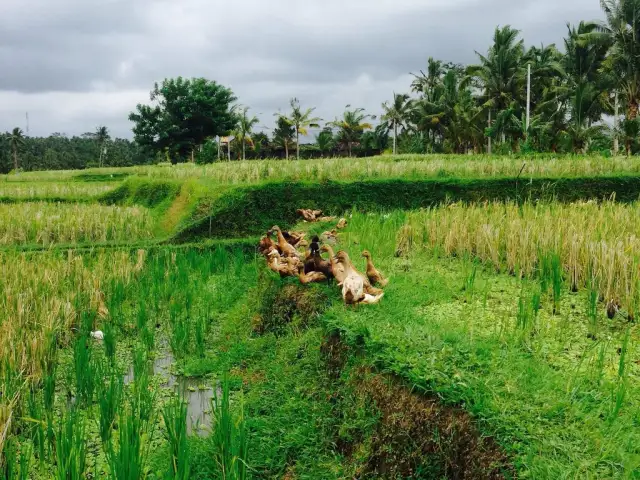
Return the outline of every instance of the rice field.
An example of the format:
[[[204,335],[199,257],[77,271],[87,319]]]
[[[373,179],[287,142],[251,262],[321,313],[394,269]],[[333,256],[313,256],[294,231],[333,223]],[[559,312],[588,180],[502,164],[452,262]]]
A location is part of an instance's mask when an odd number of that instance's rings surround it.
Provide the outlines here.
[[[548,275],[554,261],[558,262],[563,275],[572,290],[592,288],[609,308],[622,308],[633,319],[640,313],[640,225],[637,220],[640,214],[640,203],[620,204],[610,201],[600,202],[590,201],[570,204],[550,203],[489,203],[481,205],[453,204],[408,214],[405,225],[399,234],[399,243],[414,249],[437,249],[450,256],[473,257],[493,266],[498,271],[531,278]]]
[[[523,179],[545,177],[592,177],[618,175],[637,175],[640,171],[640,165],[633,158],[621,157],[612,158],[575,156],[558,157],[546,156],[516,157],[452,155],[400,155],[360,158],[332,158],[296,161],[274,160],[221,162],[209,165],[181,164],[173,166],[169,164],[120,168],[90,169],[83,171],[27,172],[0,176],[0,184],[26,182],[53,182],[70,180],[79,175],[136,175],[144,178],[197,179],[229,185],[255,184],[267,181],[293,181],[356,180],[382,178],[460,178],[515,177],[519,176]]]
[[[640,470],[640,341],[640,202],[619,203],[612,199],[571,203],[552,201],[449,203],[417,211],[346,212],[348,227],[338,232],[336,249],[346,250],[357,268],[364,272],[363,250],[369,250],[377,267],[391,280],[379,305],[345,306],[335,284],[303,285],[270,272],[253,252],[254,239],[167,245],[157,244],[158,224],[187,225],[185,215],[206,215],[219,197],[218,183],[235,185],[284,180],[505,176],[525,176],[637,174],[638,165],[625,158],[540,158],[536,159],[405,156],[350,160],[235,162],[206,166],[184,165],[91,170],[82,174],[109,175],[124,172],[150,178],[198,179],[198,194],[208,201],[184,207],[189,188],[170,207],[108,206],[91,202],[114,184],[70,181],[77,172],[31,172],[0,179],[0,195],[22,200],[0,206],[0,442],[0,480],[105,478],[112,480],[295,478],[325,479],[396,478],[383,472],[404,468],[404,478],[452,478],[481,439],[493,442],[508,464],[494,478],[566,479],[573,478],[635,478]],[[360,396],[366,375],[392,374],[403,390],[392,409]],[[458,413],[443,429],[408,409],[425,400],[434,415]],[[303,223],[295,227],[311,235],[327,231],[327,224]],[[476,430],[455,444],[461,417]],[[31,198],[79,198],[83,203],[35,201]]]
[[[46,247],[63,243],[85,243],[130,242],[152,238],[154,222],[149,210],[141,207],[104,206],[96,204],[67,204],[44,202],[26,202],[15,204],[0,204],[0,245],[38,245]]]
[[[37,183],[15,182],[0,182],[0,198],[5,198],[15,200],[37,200],[53,198],[54,199],[67,199],[90,198],[96,197],[109,191],[116,187],[117,183],[103,183],[41,182]]]

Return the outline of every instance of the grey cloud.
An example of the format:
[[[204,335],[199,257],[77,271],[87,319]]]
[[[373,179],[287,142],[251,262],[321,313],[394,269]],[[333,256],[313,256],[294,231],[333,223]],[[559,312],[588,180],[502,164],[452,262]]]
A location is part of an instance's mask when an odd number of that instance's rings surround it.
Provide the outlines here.
[[[0,10],[0,94],[13,95],[10,108],[0,104],[0,129],[9,128],[20,120],[15,118],[25,95],[42,94],[56,100],[55,92],[72,92],[71,101],[83,102],[103,91],[126,98],[147,99],[138,92],[149,91],[154,82],[169,76],[205,76],[232,87],[243,103],[264,114],[265,123],[271,123],[273,110],[286,107],[289,97],[299,95],[307,105],[317,105],[323,116],[331,118],[339,114],[350,96],[372,111],[378,111],[381,102],[390,97],[393,90],[409,90],[407,74],[426,67],[427,56],[466,64],[475,60],[474,50],[486,51],[495,26],[509,24],[521,30],[527,44],[561,43],[566,23],[600,18],[598,0],[430,0],[331,0],[309,4],[288,0],[247,0],[237,3],[202,0],[92,0],[3,0]],[[114,122],[113,129],[126,135],[130,127],[125,116],[136,104],[126,107],[122,111],[120,121],[117,112],[102,115],[99,109],[84,111],[84,117],[63,117],[55,111],[67,106],[45,104],[39,109],[45,122],[38,134],[59,130],[55,124],[58,117],[70,134],[94,128],[93,123]]]

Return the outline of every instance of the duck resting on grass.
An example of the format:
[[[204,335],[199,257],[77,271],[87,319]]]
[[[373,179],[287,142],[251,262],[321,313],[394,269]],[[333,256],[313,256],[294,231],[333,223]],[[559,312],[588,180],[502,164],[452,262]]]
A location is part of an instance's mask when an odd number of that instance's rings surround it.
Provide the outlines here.
[[[313,283],[319,283],[327,281],[327,276],[321,272],[315,271],[306,272],[305,267],[301,264],[299,264],[298,277],[302,285]]]
[[[366,278],[355,269],[347,253],[343,251],[339,251],[336,257],[337,262],[344,266],[345,278],[342,284],[342,296],[346,305],[359,303],[372,304],[378,303],[384,295],[384,292],[380,291],[376,294],[368,293],[365,284]]]
[[[267,259],[269,269],[277,273],[283,278],[298,275],[298,269],[301,261],[296,257],[292,257],[282,258],[275,248],[268,254]]]
[[[289,243],[285,238],[281,230],[278,226],[274,226],[271,230],[271,232],[275,232],[277,236],[278,242],[278,246],[281,252],[284,257],[298,257],[298,253],[294,246]]]
[[[378,285],[384,288],[388,283],[388,279],[378,270],[377,270],[372,261],[371,253],[367,250],[362,252],[362,256],[366,259],[367,263],[366,270],[366,274],[369,280],[372,285]]]

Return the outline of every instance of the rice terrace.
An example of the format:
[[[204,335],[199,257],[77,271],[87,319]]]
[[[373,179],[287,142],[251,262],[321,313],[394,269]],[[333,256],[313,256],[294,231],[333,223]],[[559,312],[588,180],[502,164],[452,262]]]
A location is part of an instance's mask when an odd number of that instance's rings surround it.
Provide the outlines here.
[[[150,104],[130,105],[131,139],[112,138],[106,125],[82,136],[29,136],[20,127],[0,136],[0,480],[161,479],[640,479],[640,80],[640,0],[602,0],[603,21],[568,25],[562,45],[526,47],[517,29],[499,26],[488,49],[469,65],[434,60],[376,113],[351,105],[335,120],[325,120],[295,97],[274,116],[270,130],[223,84],[203,78],[168,78],[153,87]]]

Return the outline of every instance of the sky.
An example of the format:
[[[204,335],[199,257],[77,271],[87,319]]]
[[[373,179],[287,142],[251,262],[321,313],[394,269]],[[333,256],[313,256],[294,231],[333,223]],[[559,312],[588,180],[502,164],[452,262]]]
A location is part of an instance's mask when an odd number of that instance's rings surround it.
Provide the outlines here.
[[[486,52],[497,25],[510,25],[520,30],[527,45],[562,44],[567,24],[602,18],[598,0],[328,0],[303,2],[291,0],[239,0],[222,2],[218,0],[0,0],[0,131],[27,127],[26,112],[29,117],[29,136],[45,136],[55,132],[78,135],[105,124],[114,137],[132,138],[128,114],[140,103],[148,103],[153,83],[168,77],[204,77],[230,87],[243,105],[259,118],[262,129],[273,127],[275,111],[286,113],[290,97],[299,97],[303,107],[316,107],[316,115],[329,122],[342,113],[346,105],[365,108],[369,114],[381,114],[381,103],[392,98],[394,92],[409,92],[413,73],[426,68],[428,57],[465,64],[475,63],[475,51]]]

